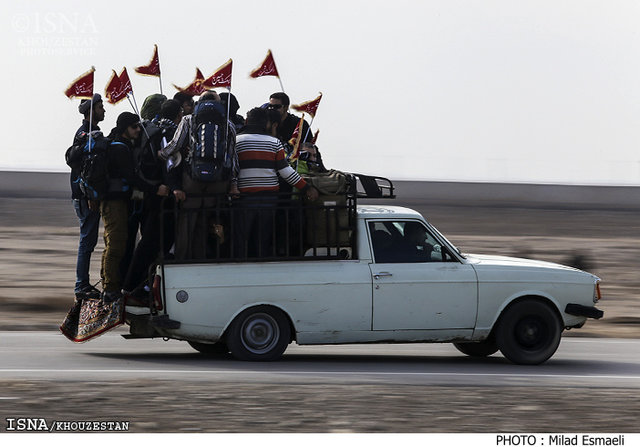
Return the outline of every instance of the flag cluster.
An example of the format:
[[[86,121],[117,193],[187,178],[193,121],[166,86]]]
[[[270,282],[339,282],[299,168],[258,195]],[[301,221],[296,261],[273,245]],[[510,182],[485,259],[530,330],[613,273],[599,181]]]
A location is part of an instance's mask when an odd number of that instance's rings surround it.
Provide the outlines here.
[[[174,85],[175,89],[193,96],[198,96],[210,89],[218,87],[231,89],[232,71],[233,60],[229,59],[210,76],[205,78],[201,70],[197,67],[195,78],[190,84],[183,88]],[[125,66],[119,75],[112,69],[112,74],[105,89],[105,95],[108,102],[115,105],[133,93],[132,85]],[[64,92],[68,98],[83,98],[92,99],[94,90],[94,76],[95,68],[91,67],[89,71],[83,74],[71,83]],[[298,149],[302,136],[302,125],[305,113],[310,114],[313,123],[323,93],[314,99],[297,105],[292,105],[292,109],[304,113],[290,142],[294,148],[294,155],[298,153]],[[250,78],[256,78],[266,76],[274,76],[280,78],[272,52],[268,50],[266,57],[258,67],[250,72]],[[154,51],[151,59],[147,65],[135,67],[135,72],[142,75],[160,77],[161,73],[158,52],[158,46],[154,44]],[[314,143],[319,133],[315,132]],[[159,88],[162,92],[162,84]]]

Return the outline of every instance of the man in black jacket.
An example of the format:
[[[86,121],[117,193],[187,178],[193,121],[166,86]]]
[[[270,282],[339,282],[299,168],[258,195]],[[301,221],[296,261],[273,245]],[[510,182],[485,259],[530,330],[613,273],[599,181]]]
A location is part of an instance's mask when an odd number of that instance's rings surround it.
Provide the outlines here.
[[[128,204],[134,187],[146,193],[152,193],[161,196],[167,196],[169,191],[167,185],[153,185],[144,181],[135,175],[134,163],[132,154],[134,142],[139,136],[141,130],[139,116],[129,112],[123,112],[118,116],[116,127],[111,134],[113,141],[107,151],[107,167],[109,179],[109,186],[106,198],[100,203],[100,210],[104,226],[104,239],[105,247],[102,258],[102,266],[101,270],[103,287],[103,302],[111,302],[121,298],[122,275],[119,267],[126,250],[128,234]]]
[[[165,213],[162,213],[163,207],[162,197],[154,193],[146,192],[144,196],[144,204],[142,210],[142,225],[140,230],[141,236],[133,254],[123,285],[124,296],[131,295],[135,298],[146,298],[148,294],[148,286],[145,282],[150,265],[155,261],[160,251],[162,237],[165,251],[169,249],[173,241],[173,217],[168,211],[173,210],[173,202],[164,203]],[[161,105],[159,116],[150,121],[146,121],[142,124],[146,127],[147,133],[142,135],[142,139],[138,164],[138,176],[149,183],[159,185],[165,183],[166,172],[164,160],[160,159],[157,154],[172,138],[182,117],[182,108],[176,100],[167,100]],[[136,235],[129,234],[129,240],[134,239]]]
[[[267,109],[276,110],[280,115],[280,121],[277,132],[277,136],[282,142],[287,150],[287,155],[289,155],[292,149],[289,145],[289,141],[292,137],[295,130],[301,118],[288,112],[290,103],[288,95],[283,92],[276,92],[271,95],[268,104],[266,105]],[[309,124],[304,119],[301,139],[301,143],[312,140],[311,132],[308,132],[309,128]]]
[[[99,291],[91,285],[89,276],[91,255],[97,243],[100,217],[97,207],[92,205],[83,194],[78,183],[79,173],[79,165],[71,170],[70,180],[73,204],[79,221],[80,235],[77,255],[75,293],[76,299],[91,298],[99,298]],[[83,99],[77,110],[84,116],[82,124],[74,136],[74,145],[77,143],[82,134],[90,131],[99,131],[98,123],[104,120],[105,111],[100,94],[94,94],[92,100]]]

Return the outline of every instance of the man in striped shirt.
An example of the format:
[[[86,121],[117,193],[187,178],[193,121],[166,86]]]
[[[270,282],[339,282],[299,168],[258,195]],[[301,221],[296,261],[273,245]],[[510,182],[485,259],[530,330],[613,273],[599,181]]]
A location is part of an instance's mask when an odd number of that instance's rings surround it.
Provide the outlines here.
[[[310,185],[288,164],[282,143],[275,137],[279,123],[277,119],[270,119],[267,109],[255,108],[248,112],[246,125],[236,139],[236,151],[238,156],[239,168],[237,179],[237,187],[241,194],[240,202],[242,203],[234,244],[234,256],[270,257],[274,255],[273,240],[275,213],[278,201],[276,194],[279,190],[279,177],[292,186],[300,190],[311,202],[318,198],[318,191]]]

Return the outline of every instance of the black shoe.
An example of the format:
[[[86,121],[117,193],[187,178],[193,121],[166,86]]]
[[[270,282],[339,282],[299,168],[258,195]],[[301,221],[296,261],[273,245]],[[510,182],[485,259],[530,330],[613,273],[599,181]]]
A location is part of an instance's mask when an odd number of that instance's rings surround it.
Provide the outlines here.
[[[101,292],[92,285],[84,285],[79,291],[75,292],[75,296],[77,300],[88,299],[97,299],[101,297]]]
[[[114,302],[118,300],[123,298],[123,294],[118,291],[104,291],[102,294],[102,299],[105,304],[113,303]]]
[[[145,307],[149,307],[149,292],[142,287],[139,287],[130,292],[122,290],[125,300],[125,305],[130,306]]]

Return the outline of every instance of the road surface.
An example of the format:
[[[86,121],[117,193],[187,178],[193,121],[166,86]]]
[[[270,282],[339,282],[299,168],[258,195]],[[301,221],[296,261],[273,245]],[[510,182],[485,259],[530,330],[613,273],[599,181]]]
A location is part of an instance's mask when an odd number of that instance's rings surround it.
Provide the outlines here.
[[[0,332],[0,417],[41,417],[50,420],[128,420],[134,432],[350,432],[613,432],[636,432],[640,403],[640,340],[564,337],[557,353],[547,363],[537,366],[519,366],[508,363],[499,353],[481,361],[464,356],[448,344],[365,345],[289,347],[281,361],[269,363],[249,363],[226,359],[211,359],[197,353],[184,342],[175,341],[122,339],[123,327],[84,344],[73,344],[56,332]]]

